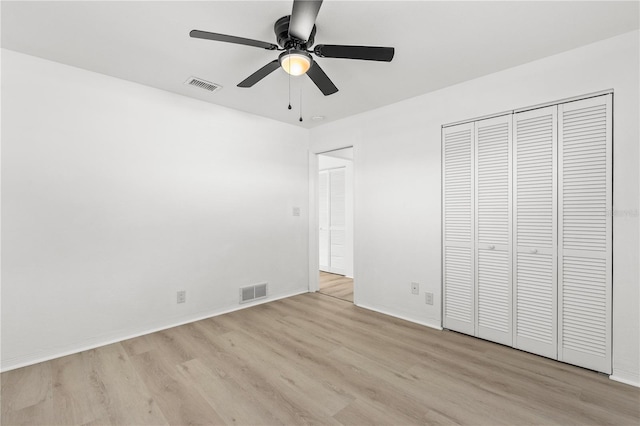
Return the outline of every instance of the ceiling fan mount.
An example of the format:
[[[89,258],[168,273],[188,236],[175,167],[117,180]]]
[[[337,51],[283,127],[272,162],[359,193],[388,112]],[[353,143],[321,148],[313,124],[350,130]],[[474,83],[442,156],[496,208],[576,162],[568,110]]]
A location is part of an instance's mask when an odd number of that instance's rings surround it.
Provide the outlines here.
[[[286,50],[291,49],[305,50],[313,45],[316,32],[316,26],[314,24],[310,33],[306,41],[297,39],[289,34],[289,27],[291,15],[287,15],[277,20],[274,25],[274,30],[278,44],[281,48]]]
[[[275,36],[278,44],[240,37],[197,30],[191,30],[190,37],[251,46],[265,49],[282,51],[278,58],[270,62],[239,83],[238,87],[250,88],[280,67],[288,73],[295,76],[307,74],[314,83],[325,96],[335,93],[339,90],[325,73],[317,62],[312,58],[311,53],[318,57],[329,58],[357,59],[361,60],[390,62],[394,55],[394,48],[390,47],[338,45],[316,45],[313,50],[308,50],[314,43],[316,32],[315,22],[323,0],[294,0],[293,4],[292,13],[277,20],[274,25]]]

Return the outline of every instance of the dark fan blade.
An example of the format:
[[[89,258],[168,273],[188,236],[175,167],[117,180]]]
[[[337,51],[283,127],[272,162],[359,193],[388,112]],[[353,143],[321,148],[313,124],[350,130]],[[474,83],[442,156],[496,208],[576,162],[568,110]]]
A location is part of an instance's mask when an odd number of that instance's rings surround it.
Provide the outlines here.
[[[320,8],[322,4],[322,0],[294,0],[289,26],[289,35],[294,37],[302,41],[307,41],[312,30]]]
[[[251,87],[268,75],[280,67],[279,61],[277,59],[267,64],[248,77],[236,86],[246,88]]]
[[[224,42],[252,46],[262,48],[269,50],[275,50],[279,47],[274,44],[256,40],[222,34],[208,32],[204,31],[196,30],[192,30],[190,33],[190,37]]]
[[[314,61],[311,67],[306,73],[326,97],[327,96],[337,92],[338,89],[329,78],[317,63]]]
[[[355,46],[337,45],[317,45],[314,49],[315,54],[320,57],[355,59],[364,60],[383,61],[390,62],[394,56],[394,48],[390,47]]]

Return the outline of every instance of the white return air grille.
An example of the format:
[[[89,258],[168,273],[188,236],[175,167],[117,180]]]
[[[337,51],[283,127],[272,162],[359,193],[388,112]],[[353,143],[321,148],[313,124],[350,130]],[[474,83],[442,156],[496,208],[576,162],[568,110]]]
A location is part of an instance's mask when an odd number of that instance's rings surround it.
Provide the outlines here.
[[[207,91],[212,92],[220,90],[222,86],[193,76],[186,80],[184,84],[193,86]]]
[[[267,297],[267,283],[262,283],[254,285],[240,288],[240,304],[249,302],[253,300],[265,298]]]

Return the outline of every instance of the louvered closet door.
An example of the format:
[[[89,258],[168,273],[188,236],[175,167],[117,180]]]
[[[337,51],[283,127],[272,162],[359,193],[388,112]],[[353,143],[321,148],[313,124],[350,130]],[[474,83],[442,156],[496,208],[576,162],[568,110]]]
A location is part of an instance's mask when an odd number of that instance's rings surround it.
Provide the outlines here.
[[[612,145],[611,108],[612,94],[585,100],[567,103],[559,106],[560,160],[560,178],[559,253],[560,258],[559,285],[559,360],[611,374],[611,305],[612,283]]]
[[[346,191],[346,176],[345,167],[330,170],[330,192],[330,212],[329,216],[330,222],[330,272],[338,274],[345,274],[345,254],[346,232],[345,228],[346,222],[346,205],[345,201]]]
[[[319,194],[319,269],[322,271],[329,272],[330,265],[329,234],[329,171],[319,171],[319,186],[318,190]]]
[[[511,130],[512,116],[510,115],[475,122],[475,146],[476,234],[476,336],[507,345],[512,345],[512,329],[511,230]]]
[[[552,358],[557,358],[557,187],[556,183],[557,151],[557,106],[514,114],[514,259],[514,347]]]
[[[473,183],[474,127],[473,123],[443,128],[442,150],[443,164],[443,251],[444,308],[443,323],[445,328],[473,335],[475,333],[474,290],[474,187]]]

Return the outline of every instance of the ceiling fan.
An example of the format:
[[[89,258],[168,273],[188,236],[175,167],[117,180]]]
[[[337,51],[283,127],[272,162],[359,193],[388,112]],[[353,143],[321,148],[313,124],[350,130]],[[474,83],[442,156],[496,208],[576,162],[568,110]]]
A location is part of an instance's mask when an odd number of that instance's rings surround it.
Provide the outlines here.
[[[270,62],[239,83],[237,87],[251,87],[281,66],[290,75],[298,76],[306,73],[325,96],[335,93],[339,90],[312,57],[311,53],[319,57],[353,59],[390,62],[394,55],[394,48],[388,47],[337,45],[317,45],[311,50],[307,50],[313,45],[316,32],[315,21],[323,0],[294,0],[291,15],[282,17],[275,22],[274,29],[278,44],[228,35],[197,30],[190,31],[190,37],[252,46],[269,50],[283,51],[278,58]]]

